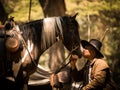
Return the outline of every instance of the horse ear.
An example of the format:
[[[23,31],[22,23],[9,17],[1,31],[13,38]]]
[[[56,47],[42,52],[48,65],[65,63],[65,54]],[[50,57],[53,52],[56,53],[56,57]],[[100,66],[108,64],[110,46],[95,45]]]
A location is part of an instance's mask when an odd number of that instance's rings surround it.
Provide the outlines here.
[[[76,14],[72,15],[72,19],[73,17],[75,19],[78,14],[77,12]]]
[[[14,17],[13,16],[9,16],[11,17],[7,20],[11,21],[9,22],[14,21]]]

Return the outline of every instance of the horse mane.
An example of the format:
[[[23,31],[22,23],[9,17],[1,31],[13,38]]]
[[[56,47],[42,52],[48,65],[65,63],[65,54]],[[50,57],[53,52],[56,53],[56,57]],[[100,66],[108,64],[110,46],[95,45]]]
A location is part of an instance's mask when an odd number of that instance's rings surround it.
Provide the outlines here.
[[[41,38],[41,48],[45,49],[53,44],[56,40],[57,35],[58,33],[58,37],[60,33],[61,37],[63,37],[62,27],[61,22],[62,18],[60,17],[50,17],[52,18],[47,18],[43,19],[43,24]]]
[[[42,27],[42,18],[41,20],[37,20],[24,23],[20,24],[19,23],[19,28],[23,35],[25,40],[27,41],[29,39],[33,41],[34,42],[36,42],[37,39],[37,42],[40,42],[41,35]]]
[[[34,43],[34,39],[36,38],[37,42],[40,42],[41,44],[41,48],[44,50],[51,46],[52,44],[56,42],[56,37],[59,36],[63,39],[63,30],[61,21],[63,21],[63,18],[61,17],[48,17],[50,18],[46,18],[42,19],[29,22],[19,25],[20,31],[21,29],[24,35],[25,39],[28,39],[28,37],[32,37],[31,38]],[[35,34],[34,36],[31,34]]]

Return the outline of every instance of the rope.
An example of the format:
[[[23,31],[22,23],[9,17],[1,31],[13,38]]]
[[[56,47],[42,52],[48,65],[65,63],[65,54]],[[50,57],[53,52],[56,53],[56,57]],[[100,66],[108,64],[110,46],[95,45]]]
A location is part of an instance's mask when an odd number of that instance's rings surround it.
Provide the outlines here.
[[[30,3],[29,8],[29,14],[28,19],[30,22],[31,10],[32,4],[32,0],[30,0],[30,1],[29,5]]]
[[[20,35],[22,39],[23,44],[25,47],[29,55],[31,60],[36,67],[37,67],[37,65],[35,61],[33,60],[32,56],[27,47],[27,45],[25,41],[23,36],[20,34]]]

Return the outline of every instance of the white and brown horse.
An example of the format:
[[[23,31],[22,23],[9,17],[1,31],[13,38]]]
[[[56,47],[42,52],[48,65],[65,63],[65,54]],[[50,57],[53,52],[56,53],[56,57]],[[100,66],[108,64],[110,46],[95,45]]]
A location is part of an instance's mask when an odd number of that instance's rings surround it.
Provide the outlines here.
[[[43,52],[53,45],[53,44],[59,40],[61,40],[65,47],[70,51],[72,51],[75,47],[74,53],[75,53],[80,56],[81,55],[80,46],[80,40],[79,31],[79,26],[75,18],[77,14],[73,16],[70,16],[54,17],[46,18],[42,19],[33,21],[19,25],[14,25],[13,20],[12,20],[6,24],[6,29],[8,29],[10,28],[13,35],[9,35],[13,37],[15,36],[18,37],[18,43],[16,39],[13,41],[19,44],[19,48],[14,51],[12,51],[8,50],[7,53],[8,58],[11,60],[18,66],[17,63],[20,63],[19,66],[20,64],[19,68],[14,68],[14,70],[17,69],[18,71],[17,73],[14,71],[15,73],[15,81],[18,88],[19,89],[21,88],[25,90],[25,83],[26,85],[28,84],[29,76],[36,71],[37,66],[39,61],[39,57],[41,56]],[[12,24],[10,23],[13,23],[13,26]],[[9,39],[8,42],[10,42]],[[10,26],[12,25],[12,27]],[[12,40],[11,41],[12,43]]]

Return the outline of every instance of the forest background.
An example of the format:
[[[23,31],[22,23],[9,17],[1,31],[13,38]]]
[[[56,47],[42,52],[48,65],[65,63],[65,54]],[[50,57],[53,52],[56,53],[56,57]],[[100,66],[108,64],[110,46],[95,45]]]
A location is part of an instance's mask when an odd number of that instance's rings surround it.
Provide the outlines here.
[[[81,40],[82,39],[90,40],[91,38],[95,38],[101,40],[103,44],[102,51],[105,56],[105,58],[110,66],[111,69],[113,73],[113,77],[118,86],[119,90],[120,88],[120,9],[119,4],[120,6],[120,0],[0,0],[0,23],[3,24],[4,24],[8,17],[9,18],[10,16],[14,16],[14,18],[15,22],[19,23],[26,22],[34,20],[41,19],[46,17],[57,16],[63,16],[66,14],[71,15],[78,12],[77,20],[79,24],[80,28],[79,31]],[[47,54],[43,54],[42,57],[40,64],[44,64],[49,56],[48,57],[48,52]]]

